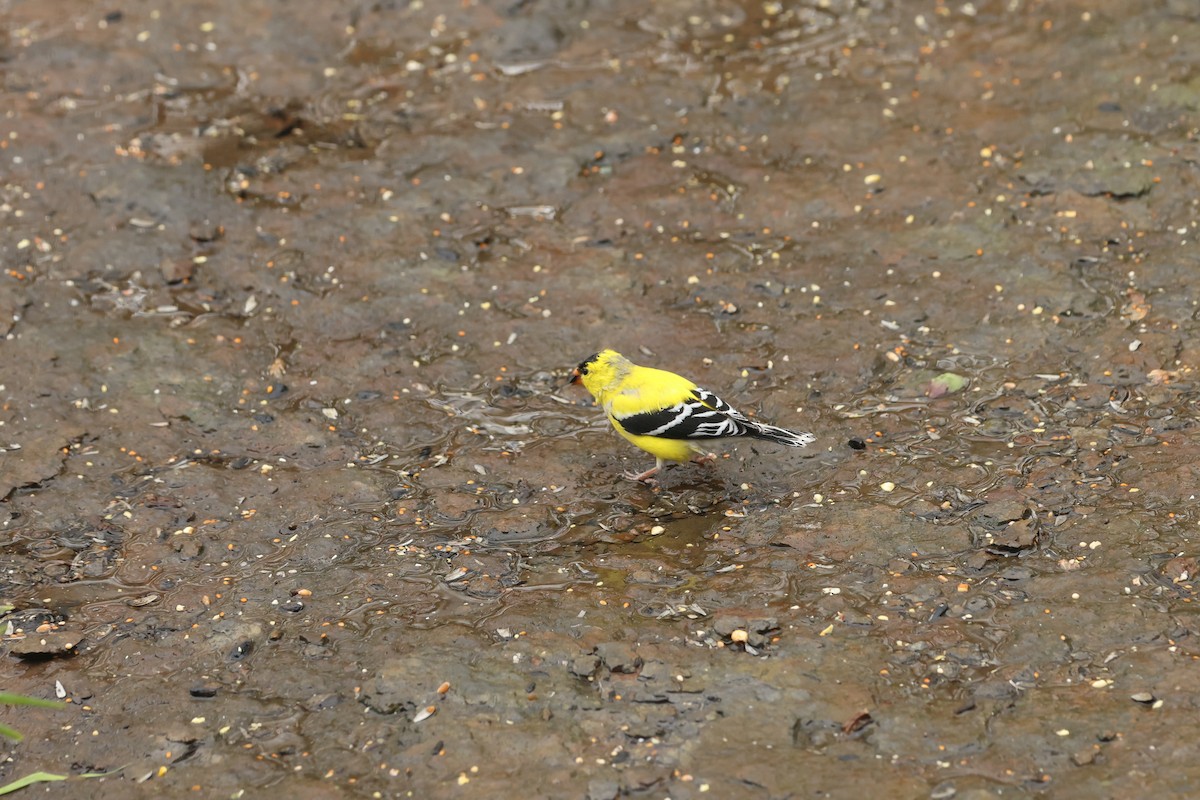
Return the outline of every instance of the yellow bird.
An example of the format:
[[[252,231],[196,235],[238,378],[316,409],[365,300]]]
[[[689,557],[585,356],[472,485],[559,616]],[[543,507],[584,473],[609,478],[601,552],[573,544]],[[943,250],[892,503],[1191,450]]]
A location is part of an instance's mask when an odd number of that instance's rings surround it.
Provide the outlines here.
[[[712,393],[681,376],[668,371],[639,366],[611,349],[606,349],[582,361],[572,373],[571,384],[581,383],[602,407],[615,430],[626,439],[656,458],[656,466],[640,474],[625,473],[626,478],[649,482],[667,461],[684,462],[690,460],[701,462],[715,459],[714,455],[705,455],[699,441],[744,436],[777,442],[792,447],[804,447],[816,440],[813,434],[795,432],[751,420]]]

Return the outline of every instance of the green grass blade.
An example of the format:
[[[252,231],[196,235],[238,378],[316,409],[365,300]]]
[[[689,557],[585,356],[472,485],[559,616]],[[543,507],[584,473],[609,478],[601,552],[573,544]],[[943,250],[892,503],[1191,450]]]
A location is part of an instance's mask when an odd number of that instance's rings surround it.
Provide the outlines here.
[[[0,795],[8,794],[36,783],[72,780],[73,776],[42,772],[35,772],[0,787]],[[74,779],[101,778],[116,774],[124,767],[107,772],[84,773],[74,777]]]
[[[31,706],[50,708],[63,708],[67,705],[61,701],[55,700],[50,700],[5,692],[0,692],[0,704]]]
[[[0,787],[0,795],[8,794],[37,783],[59,781],[67,780],[69,776],[65,775],[61,775],[45,772],[35,772],[18,779]]]

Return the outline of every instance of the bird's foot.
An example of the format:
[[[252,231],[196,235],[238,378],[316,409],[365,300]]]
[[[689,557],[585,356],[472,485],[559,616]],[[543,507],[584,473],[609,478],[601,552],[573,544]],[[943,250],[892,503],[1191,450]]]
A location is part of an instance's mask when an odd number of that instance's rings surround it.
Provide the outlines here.
[[[655,485],[659,482],[653,476],[658,473],[660,467],[656,466],[641,473],[626,472],[622,473],[623,477],[630,480],[652,485]]]
[[[692,462],[698,464],[715,464],[718,458],[715,453],[708,453],[693,457]]]

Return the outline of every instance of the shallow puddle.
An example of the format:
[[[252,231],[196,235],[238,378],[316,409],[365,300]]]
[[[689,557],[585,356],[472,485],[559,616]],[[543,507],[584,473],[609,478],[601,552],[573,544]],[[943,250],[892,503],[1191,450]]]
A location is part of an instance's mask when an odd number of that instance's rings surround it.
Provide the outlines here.
[[[1200,16],[1191,2],[625,2],[194,3],[172,10],[140,1],[111,10],[74,2],[6,5],[0,140],[0,544],[0,687],[70,701],[66,709],[0,708],[0,721],[27,734],[0,767],[0,785],[37,771],[96,777],[46,785],[53,796],[353,797],[851,797],[871,782],[893,797],[1188,795],[1196,770],[1187,731],[1195,702],[1195,446],[1200,91],[1186,43],[1200,40]],[[670,467],[656,489],[620,477],[651,466],[566,379],[575,363],[604,346],[687,375],[753,416],[819,437],[804,451],[751,441],[723,446],[715,464]]]

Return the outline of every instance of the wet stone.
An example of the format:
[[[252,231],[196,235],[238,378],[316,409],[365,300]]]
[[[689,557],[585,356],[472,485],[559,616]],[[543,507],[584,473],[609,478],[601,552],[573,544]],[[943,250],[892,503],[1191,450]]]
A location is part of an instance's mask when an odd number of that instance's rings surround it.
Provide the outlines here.
[[[997,700],[1005,700],[1017,695],[1017,688],[1008,681],[997,679],[990,679],[973,684],[973,696],[976,701]]]
[[[636,673],[643,663],[642,659],[630,645],[619,642],[610,642],[597,645],[596,654],[610,672],[631,674]]]
[[[615,800],[619,795],[621,790],[619,782],[610,778],[593,778],[588,782],[586,800]]]
[[[393,714],[403,709],[415,707],[414,696],[414,687],[411,681],[412,666],[408,661],[386,665],[365,687],[360,697],[360,701],[373,711],[382,714]]]
[[[4,624],[12,626],[14,633],[32,633],[39,627],[45,625],[56,625],[62,623],[67,619],[64,615],[56,613],[44,608],[25,608],[27,609],[14,610],[3,616]]]
[[[791,730],[792,745],[799,748],[820,749],[828,746],[838,740],[841,733],[841,727],[833,721],[802,718],[797,718],[793,724]]]
[[[304,707],[311,711],[319,711],[331,709],[338,706],[342,703],[343,699],[338,693],[324,693],[312,696],[304,703]]]
[[[683,582],[684,578],[680,576],[664,573],[658,570],[646,569],[638,569],[631,572],[627,577],[628,583],[641,585],[666,587],[679,585]]]
[[[171,543],[172,547],[180,556],[184,560],[192,560],[198,558],[204,551],[204,544],[196,538],[190,536],[188,537],[174,537]]]
[[[848,608],[840,612],[840,620],[843,624],[854,627],[865,628],[870,627],[875,624],[870,615],[856,609]],[[763,644],[767,640],[764,637]]]
[[[657,683],[663,686],[668,686],[672,679],[672,673],[670,667],[665,662],[655,659],[645,660],[638,675],[638,680],[643,683]]]
[[[774,617],[753,617],[749,618],[735,615],[720,614],[713,619],[713,631],[721,637],[730,638],[734,635],[735,631],[745,631],[747,635],[747,643],[757,647],[767,643],[770,634],[779,628],[778,619]]]
[[[941,596],[941,590],[940,585],[933,582],[924,582],[907,591],[901,596],[904,601],[911,604],[917,604],[926,603],[935,599]]]
[[[1028,515],[1029,511],[1026,502],[1014,499],[995,501],[990,500],[987,504],[979,509],[976,513],[982,516],[987,516],[999,522],[1009,522],[1021,519]]]
[[[955,680],[960,677],[962,670],[961,665],[953,662],[945,661],[936,663],[929,668],[928,673],[931,677],[938,679],[949,680]]]
[[[1027,580],[1033,576],[1033,570],[1027,567],[1019,566],[1021,567],[1014,566],[1004,570],[997,575],[1001,579],[1014,582]]]
[[[633,712],[637,715],[629,720],[626,735],[632,738],[646,740],[664,735],[674,718],[673,710],[666,706],[661,713],[653,706],[640,706]]]
[[[599,656],[594,654],[584,654],[576,657],[570,662],[569,671],[574,675],[581,678],[589,678],[595,675],[601,664],[601,660]]]
[[[748,626],[746,618],[739,616],[720,614],[715,617],[712,624],[713,631],[720,636],[727,637],[735,630],[744,629]]]
[[[964,566],[971,571],[978,572],[987,568],[989,564],[997,559],[996,556],[984,550],[977,550],[969,555],[964,561]]]
[[[638,675],[638,686],[631,694],[631,698],[634,702],[651,703],[659,703],[668,702],[670,698],[668,693],[674,689],[674,682],[669,666],[662,661],[652,660],[644,663]]]
[[[988,549],[992,552],[1000,554],[1009,554],[1033,548],[1038,543],[1039,528],[1037,523],[1032,517],[1011,523],[1003,530],[993,534]]]
[[[1175,583],[1181,583],[1196,579],[1198,570],[1200,570],[1200,563],[1194,556],[1176,556],[1163,563],[1159,568],[1159,572],[1162,576]]]
[[[176,284],[181,283],[191,278],[195,271],[195,263],[190,259],[164,259],[160,265],[160,271],[165,281],[169,284]]]
[[[77,654],[83,636],[82,631],[61,628],[57,630],[41,633],[33,632],[8,644],[8,650],[11,654],[23,659],[47,659],[72,656]]]
[[[542,509],[534,511],[511,509],[502,510],[477,516],[474,520],[472,527],[475,533],[491,543],[534,541],[546,538],[555,531],[548,525],[546,512]]]
[[[977,617],[982,614],[991,610],[993,606],[993,601],[989,598],[985,596],[976,596],[968,600],[962,607],[962,613],[968,613]]]

